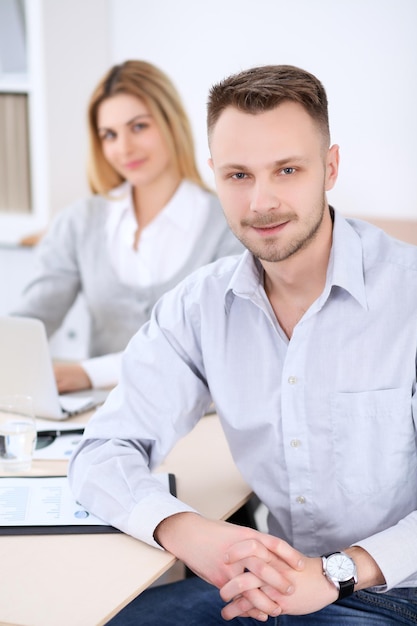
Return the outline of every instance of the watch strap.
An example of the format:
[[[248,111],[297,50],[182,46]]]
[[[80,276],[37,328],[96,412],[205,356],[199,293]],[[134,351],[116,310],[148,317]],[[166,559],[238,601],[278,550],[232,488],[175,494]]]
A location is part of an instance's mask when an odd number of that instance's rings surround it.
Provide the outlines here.
[[[338,600],[344,599],[345,598],[353,594],[355,582],[354,577],[353,577],[347,581],[343,581],[339,582],[339,593]]]

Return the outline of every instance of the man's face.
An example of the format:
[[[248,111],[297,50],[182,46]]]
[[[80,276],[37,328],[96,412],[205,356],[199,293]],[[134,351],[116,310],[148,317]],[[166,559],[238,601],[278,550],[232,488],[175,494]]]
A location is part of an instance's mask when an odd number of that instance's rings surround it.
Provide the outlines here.
[[[230,227],[243,244],[257,257],[266,262],[282,261],[306,249],[318,236],[327,204],[325,192],[333,187],[337,177],[338,161],[338,147],[327,148],[319,128],[301,105],[293,102],[284,102],[275,109],[254,115],[242,112],[233,107],[228,107],[220,116],[212,131],[210,141],[211,157],[210,164],[214,171],[218,195]]]

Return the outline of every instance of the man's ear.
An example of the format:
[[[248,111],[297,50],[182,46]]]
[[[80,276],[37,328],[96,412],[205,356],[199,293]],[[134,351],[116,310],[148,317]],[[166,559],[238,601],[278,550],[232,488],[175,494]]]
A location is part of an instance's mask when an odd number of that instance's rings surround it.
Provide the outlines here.
[[[208,163],[209,167],[213,170],[214,169],[213,165],[213,161],[211,157],[208,159]]]
[[[339,162],[340,157],[339,152],[339,146],[335,144],[330,147],[327,154],[326,159],[326,169],[325,186],[325,190],[327,191],[333,188],[336,182],[338,176]]]

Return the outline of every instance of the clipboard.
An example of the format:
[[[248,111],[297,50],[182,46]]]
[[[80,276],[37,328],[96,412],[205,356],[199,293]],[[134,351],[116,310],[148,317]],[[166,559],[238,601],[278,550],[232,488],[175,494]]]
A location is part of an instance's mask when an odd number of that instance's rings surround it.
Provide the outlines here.
[[[72,495],[67,476],[34,477],[17,476],[15,477],[0,477],[0,535],[30,535],[53,534],[119,533],[121,531],[88,512]],[[171,494],[176,496],[176,485],[175,476],[170,473],[153,474]]]

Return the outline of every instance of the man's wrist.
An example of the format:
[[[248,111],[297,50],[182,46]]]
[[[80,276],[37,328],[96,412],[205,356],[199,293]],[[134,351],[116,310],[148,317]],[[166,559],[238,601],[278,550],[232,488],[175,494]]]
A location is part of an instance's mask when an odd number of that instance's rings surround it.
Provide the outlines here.
[[[323,599],[326,603],[326,605],[335,602],[338,598],[338,591],[336,587],[324,574],[323,568],[322,557],[318,557],[313,559],[315,562],[317,559],[317,565],[315,565],[316,571],[320,574],[320,578],[323,582]]]
[[[355,591],[370,587],[384,585],[386,581],[378,565],[371,555],[364,549],[358,546],[352,546],[344,550],[354,561],[356,565],[358,581],[355,585]]]
[[[154,539],[161,547],[177,556],[174,546],[179,534],[182,530],[185,524],[195,516],[199,517],[200,516],[196,513],[186,511],[173,514],[161,521],[155,529],[154,534]]]

